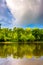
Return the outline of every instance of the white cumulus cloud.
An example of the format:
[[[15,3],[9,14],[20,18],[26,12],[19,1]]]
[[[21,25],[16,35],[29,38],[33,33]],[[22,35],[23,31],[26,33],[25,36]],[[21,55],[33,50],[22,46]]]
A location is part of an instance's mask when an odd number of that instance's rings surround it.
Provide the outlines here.
[[[30,23],[34,23],[32,21],[36,19],[40,14],[41,13],[41,9],[42,5],[41,7],[42,3],[42,0],[6,0],[7,5],[11,12],[15,18],[17,20],[13,21],[13,25],[17,26],[18,24],[18,26],[21,25],[25,25]]]

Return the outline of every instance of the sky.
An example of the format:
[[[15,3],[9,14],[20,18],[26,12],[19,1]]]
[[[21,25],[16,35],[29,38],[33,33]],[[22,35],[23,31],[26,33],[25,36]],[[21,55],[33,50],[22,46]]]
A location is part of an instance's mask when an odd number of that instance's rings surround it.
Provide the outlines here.
[[[35,28],[33,27],[43,28],[43,0],[0,0],[0,22],[2,25],[2,27],[6,27],[11,28],[16,27],[20,27],[27,28],[25,27]]]

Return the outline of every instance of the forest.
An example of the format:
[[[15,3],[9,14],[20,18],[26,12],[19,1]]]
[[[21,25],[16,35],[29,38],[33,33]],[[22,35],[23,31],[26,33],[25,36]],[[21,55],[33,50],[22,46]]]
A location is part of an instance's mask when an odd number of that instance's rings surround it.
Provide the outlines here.
[[[14,27],[13,29],[5,28],[0,28],[0,42],[30,42],[39,41],[43,41],[43,29],[35,28],[20,28]]]

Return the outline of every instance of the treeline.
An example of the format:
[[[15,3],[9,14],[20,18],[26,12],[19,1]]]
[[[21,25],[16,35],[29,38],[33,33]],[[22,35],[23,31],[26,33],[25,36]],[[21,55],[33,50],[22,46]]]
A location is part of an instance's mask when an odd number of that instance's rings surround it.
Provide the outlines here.
[[[38,41],[43,41],[43,29],[35,28],[34,29],[28,28],[23,29],[25,28],[18,28],[14,27],[13,29],[4,28],[0,29],[0,42],[6,42],[6,41],[10,42],[8,41],[13,42],[25,42]]]

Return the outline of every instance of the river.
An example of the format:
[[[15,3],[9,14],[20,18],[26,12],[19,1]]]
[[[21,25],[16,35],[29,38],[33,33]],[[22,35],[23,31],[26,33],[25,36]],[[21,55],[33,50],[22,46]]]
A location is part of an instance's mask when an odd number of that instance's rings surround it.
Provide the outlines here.
[[[32,43],[34,44],[30,44],[24,43],[26,44],[7,44],[9,45],[4,44],[0,44],[0,65],[43,65],[43,43],[41,44],[42,43],[38,44],[39,43],[36,44]]]
[[[43,65],[43,57],[37,58],[39,59],[34,58],[34,57],[30,59],[24,58],[20,59],[19,57],[19,59],[15,59],[11,57],[7,57],[9,58],[0,58],[0,65]]]

